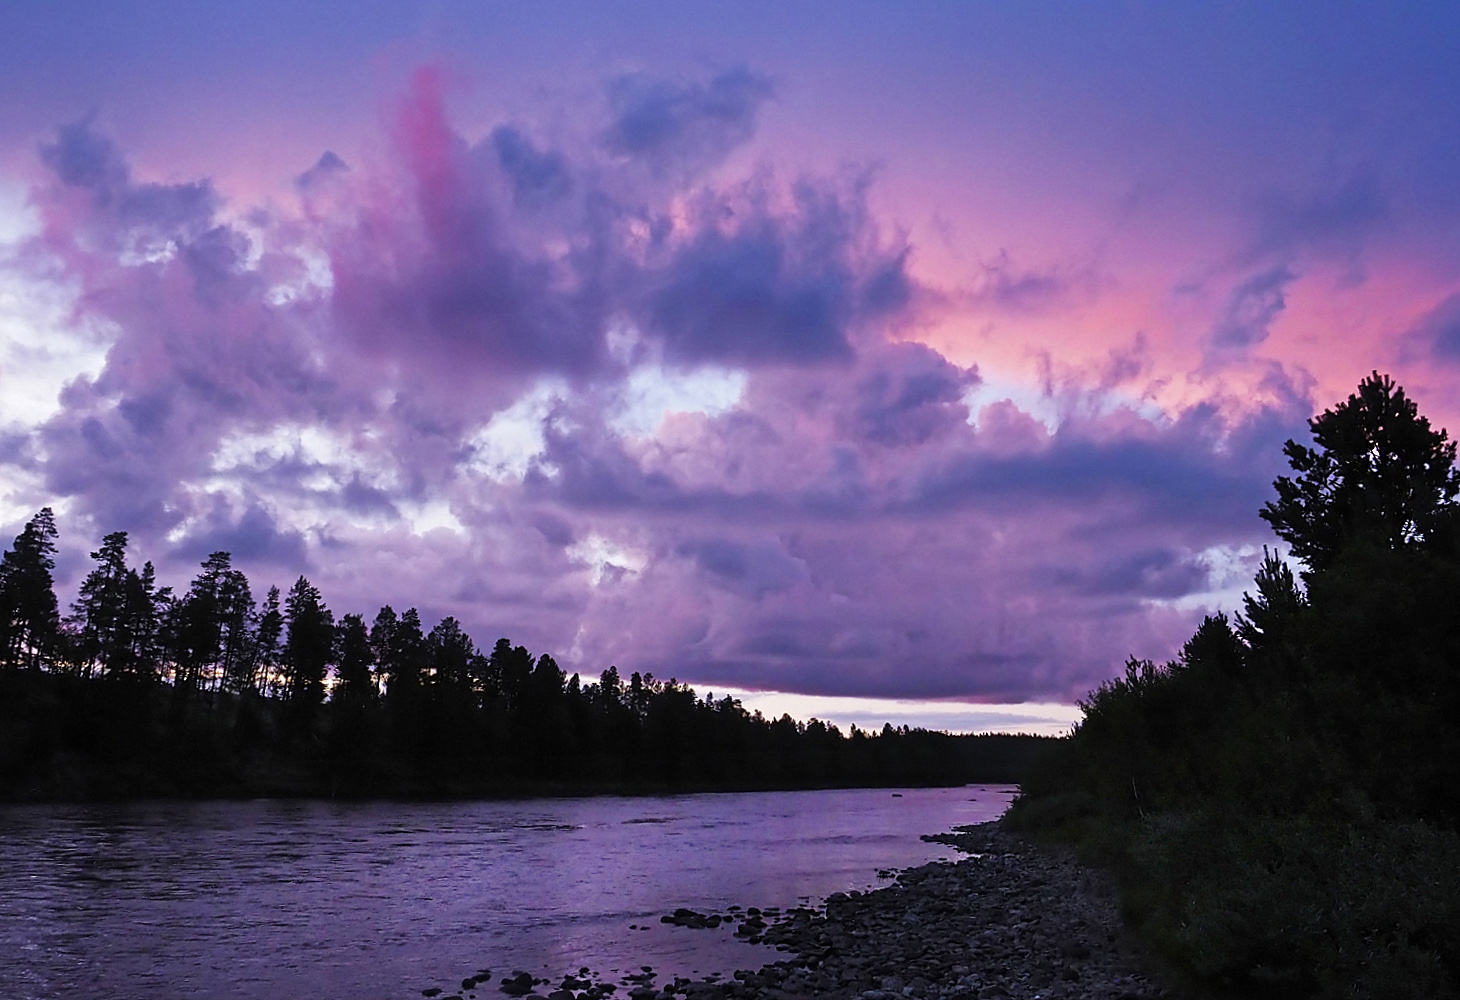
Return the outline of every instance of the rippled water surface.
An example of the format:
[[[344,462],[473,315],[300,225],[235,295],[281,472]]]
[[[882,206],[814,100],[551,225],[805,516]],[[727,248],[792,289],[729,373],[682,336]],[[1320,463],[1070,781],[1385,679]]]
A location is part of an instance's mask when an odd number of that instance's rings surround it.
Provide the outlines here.
[[[763,965],[774,953],[734,940],[728,928],[693,930],[660,925],[658,916],[677,906],[719,911],[732,904],[784,907],[839,891],[883,884],[877,870],[919,864],[951,852],[918,836],[997,817],[1013,795],[1009,786],[973,786],[955,789],[867,790],[437,804],[281,802],[0,807],[0,998],[56,997],[407,998],[430,986],[451,987],[480,968],[559,975],[585,965],[604,974],[650,964],[664,974],[723,971]]]

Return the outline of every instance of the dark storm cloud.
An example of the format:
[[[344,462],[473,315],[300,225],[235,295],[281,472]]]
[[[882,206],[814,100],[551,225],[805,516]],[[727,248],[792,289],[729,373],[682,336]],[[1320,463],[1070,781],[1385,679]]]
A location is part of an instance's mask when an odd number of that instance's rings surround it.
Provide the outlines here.
[[[662,339],[671,357],[688,362],[717,361],[749,365],[772,363],[809,364],[849,360],[853,353],[852,333],[861,324],[898,312],[910,299],[904,253],[868,246],[868,225],[860,189],[841,191],[805,180],[795,187],[793,207],[777,212],[763,195],[752,191],[748,198],[714,199],[699,206],[697,233],[675,249],[653,279],[647,302],[648,327]]]
[[[280,528],[269,513],[256,505],[247,506],[240,517],[228,505],[213,506],[174,548],[173,555],[179,560],[201,560],[214,551],[228,551],[238,563],[282,569],[292,572],[304,572],[309,569],[304,538],[299,533]]]
[[[966,505],[1010,511],[1075,504],[1114,504],[1127,516],[1161,523],[1232,528],[1248,525],[1266,495],[1272,472],[1281,465],[1281,457],[1226,454],[1180,425],[1171,431],[1146,438],[1102,439],[1063,429],[1046,449],[1012,455],[961,455],[921,477],[903,509],[932,513]],[[1301,422],[1285,423],[1289,432],[1297,432]]]
[[[349,167],[344,160],[332,151],[326,150],[319,158],[314,165],[300,175],[296,180],[296,186],[302,191],[307,192],[349,171]]]
[[[753,135],[759,109],[774,93],[768,79],[739,67],[721,73],[706,82],[673,82],[642,74],[619,77],[608,86],[608,100],[613,118],[603,137],[606,148],[615,154],[646,160],[655,170],[701,169],[712,164]]]
[[[858,402],[855,409],[856,436],[863,440],[890,447],[917,446],[949,428],[965,426],[969,413],[962,397],[979,382],[976,372],[956,367],[934,351],[918,344],[899,345],[905,360],[901,368],[888,365],[873,371],[857,383]]]
[[[1271,326],[1285,309],[1287,288],[1298,276],[1288,265],[1279,265],[1259,272],[1240,282],[1231,292],[1225,307],[1209,338],[1209,345],[1217,352],[1243,352],[1265,341],[1269,335]]]
[[[1355,263],[1362,252],[1365,240],[1385,224],[1391,215],[1389,200],[1377,176],[1367,171],[1350,176],[1335,186],[1299,192],[1279,190],[1268,193],[1257,199],[1258,233],[1245,255],[1249,261],[1276,258],[1290,259],[1301,254],[1340,258]]]
[[[1411,330],[1402,337],[1400,343],[1401,350],[1407,354],[1415,354],[1435,360],[1447,365],[1460,365],[1460,295],[1452,295],[1440,303]]]
[[[765,541],[747,542],[719,537],[710,537],[683,542],[676,550],[678,554],[692,558],[700,569],[718,586],[737,591],[757,600],[769,593],[784,591],[805,576],[805,566],[786,553],[779,543]]]
[[[1069,588],[1082,595],[1118,596],[1133,601],[1145,598],[1176,598],[1207,590],[1210,584],[1208,568],[1183,551],[1164,547],[1114,554],[1090,565],[1077,566],[1063,565],[1050,567],[1048,577],[1051,586]]]
[[[900,313],[913,298],[902,247],[882,248],[866,212],[864,183],[841,186],[809,179],[794,184],[788,198],[764,182],[724,191],[699,189],[687,221],[671,223],[666,196],[628,196],[574,182],[578,170],[560,153],[540,151],[517,126],[498,126],[484,142],[493,168],[505,174],[510,196],[503,204],[480,155],[446,124],[436,78],[424,73],[402,111],[398,131],[408,175],[401,201],[363,205],[359,227],[342,232],[331,250],[335,273],[334,307],[343,325],[371,352],[392,353],[407,341],[421,359],[456,371],[496,369],[507,375],[558,372],[584,378],[606,364],[602,335],[614,316],[633,318],[673,359],[682,363],[803,364],[849,358],[858,325]],[[704,86],[632,89],[643,104],[616,127],[646,151],[667,151],[709,129],[750,128],[753,119],[752,78],[731,74]],[[523,219],[549,203],[556,205],[550,217]]]
[[[501,168],[511,180],[515,200],[519,204],[550,203],[568,196],[572,186],[570,169],[564,155],[555,152],[538,150],[521,130],[509,125],[502,125],[493,130],[490,136],[490,142]]]

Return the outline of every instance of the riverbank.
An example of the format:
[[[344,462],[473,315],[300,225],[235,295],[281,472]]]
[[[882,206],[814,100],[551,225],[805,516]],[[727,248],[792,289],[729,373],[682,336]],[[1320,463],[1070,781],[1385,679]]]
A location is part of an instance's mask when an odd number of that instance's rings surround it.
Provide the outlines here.
[[[560,980],[544,980],[518,973],[492,979],[472,974],[460,982],[460,997],[500,991],[513,996],[542,996],[550,1000],[678,1000],[791,1000],[805,996],[851,1000],[1062,1000],[1131,1000],[1166,996],[1126,942],[1113,893],[1097,874],[1001,829],[997,823],[985,823],[931,839],[966,852],[963,859],[932,863],[902,871],[891,886],[862,893],[835,893],[820,908],[739,909],[701,915],[682,909],[665,920],[722,934],[728,922],[743,939],[775,945],[788,956],[755,970],[736,971],[735,976],[661,982],[650,967],[612,982],[584,968]],[[447,1000],[452,991],[434,986],[423,993]]]

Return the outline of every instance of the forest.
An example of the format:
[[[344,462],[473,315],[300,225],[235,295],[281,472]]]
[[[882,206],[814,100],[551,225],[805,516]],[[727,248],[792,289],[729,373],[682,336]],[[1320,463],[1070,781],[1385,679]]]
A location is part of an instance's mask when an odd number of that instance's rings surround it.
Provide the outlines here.
[[[154,565],[130,566],[126,532],[105,535],[68,615],[62,615],[52,578],[58,533],[52,510],[43,508],[27,524],[0,561],[0,801],[225,796],[456,797],[1017,782],[1046,739],[1021,735],[960,736],[887,725],[878,733],[750,713],[735,698],[703,699],[689,686],[610,666],[589,683],[502,637],[484,654],[453,617],[426,629],[416,608],[334,616],[317,588],[301,575],[284,595],[272,586],[260,603],[228,552],[214,552],[181,595],[157,584]]]
[[[1284,451],[1294,475],[1279,477],[1260,515],[1287,545],[1293,562],[1267,551],[1240,615],[1209,615],[1171,663],[1129,660],[1123,675],[1102,685],[1082,702],[1083,719],[1028,776],[1006,822],[1039,837],[1076,845],[1083,857],[1117,873],[1126,917],[1158,958],[1207,996],[1452,998],[1460,994],[1460,491],[1455,443],[1430,424],[1393,380],[1374,372],[1346,400],[1310,420],[1313,447],[1288,440]]]

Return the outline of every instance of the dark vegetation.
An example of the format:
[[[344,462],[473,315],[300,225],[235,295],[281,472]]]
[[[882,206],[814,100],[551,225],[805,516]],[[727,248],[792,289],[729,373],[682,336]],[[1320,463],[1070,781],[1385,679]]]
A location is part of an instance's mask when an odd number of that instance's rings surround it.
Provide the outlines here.
[[[732,698],[702,699],[688,686],[634,673],[625,680],[612,665],[592,684],[567,676],[550,655],[535,656],[504,638],[483,655],[453,617],[425,630],[414,608],[399,614],[387,605],[369,622],[354,613],[335,619],[316,588],[301,576],[284,596],[272,587],[260,607],[227,552],[213,553],[183,595],[157,586],[152,565],[128,566],[126,533],[106,535],[68,617],[60,613],[51,575],[58,531],[47,508],[30,521],[0,562],[0,800],[289,795],[434,797],[1018,782],[1042,740],[1025,735],[959,736],[887,726],[879,734],[751,714]]]
[[[1077,844],[1088,858],[1117,870],[1127,919],[1193,983],[1235,995],[1285,997],[1452,997],[1460,994],[1460,505],[1455,444],[1429,425],[1393,381],[1374,373],[1347,400],[1311,421],[1314,449],[1289,441],[1284,449],[1295,474],[1276,481],[1277,498],[1260,511],[1305,567],[1298,575],[1279,557],[1267,553],[1241,615],[1207,617],[1173,663],[1128,662],[1125,674],[1090,693],[1080,725],[1032,772],[1006,822],[1015,828]]]

